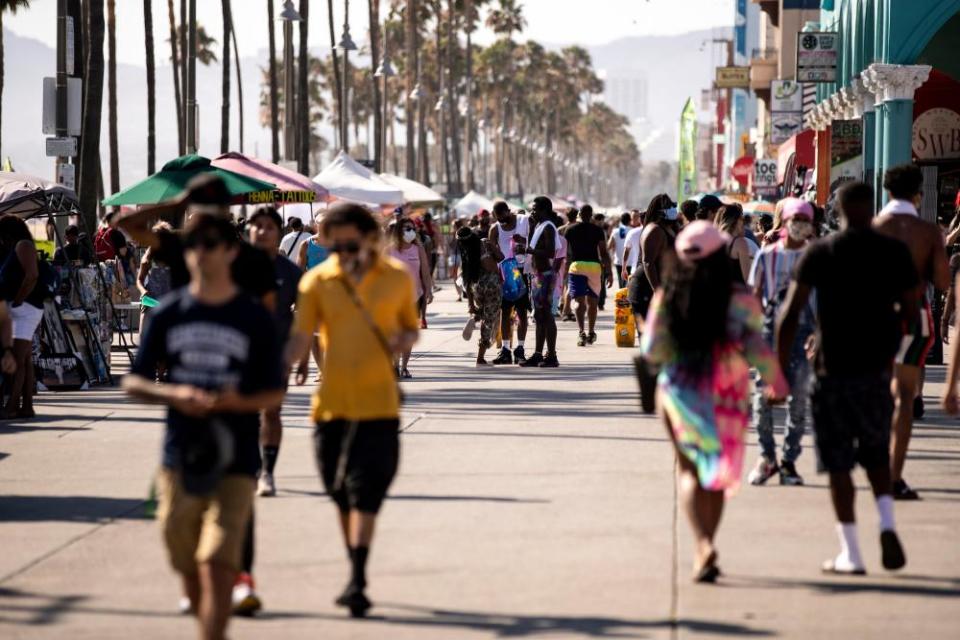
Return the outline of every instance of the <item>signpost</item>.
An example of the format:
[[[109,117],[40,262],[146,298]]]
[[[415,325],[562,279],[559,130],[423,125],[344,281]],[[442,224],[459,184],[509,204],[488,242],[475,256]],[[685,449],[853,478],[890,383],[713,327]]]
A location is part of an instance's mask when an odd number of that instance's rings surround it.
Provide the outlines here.
[[[796,80],[801,83],[832,83],[837,81],[837,73],[839,54],[839,34],[835,32],[800,32],[797,39],[798,47]]]
[[[750,178],[754,171],[755,159],[749,156],[744,156],[736,160],[732,168],[732,176],[743,188],[748,185]]]
[[[78,153],[78,139],[71,136],[69,137],[55,137],[46,139],[46,157],[75,157]]]

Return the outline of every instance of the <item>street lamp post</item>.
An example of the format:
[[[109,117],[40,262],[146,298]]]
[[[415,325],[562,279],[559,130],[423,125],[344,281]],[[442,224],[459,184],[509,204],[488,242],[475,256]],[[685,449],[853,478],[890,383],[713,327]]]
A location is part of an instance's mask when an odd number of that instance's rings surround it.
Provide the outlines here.
[[[284,72],[284,118],[283,125],[284,147],[284,160],[289,161],[296,160],[296,120],[295,79],[293,41],[293,23],[301,21],[301,17],[295,8],[292,0],[285,0],[284,5],[279,17],[283,22]]]
[[[375,73],[375,77],[383,78],[383,92],[382,96],[383,102],[382,107],[383,111],[382,122],[380,137],[377,142],[379,148],[375,156],[381,159],[381,165],[380,170],[386,172],[387,125],[388,121],[388,86],[389,78],[394,76],[395,73],[390,63],[386,33],[384,33],[384,44],[382,61]]]
[[[188,154],[196,154],[198,149],[197,135],[196,69],[197,45],[196,0],[189,0],[187,68],[186,105],[186,150]]]
[[[345,0],[345,18],[343,35],[338,46],[342,50],[343,56],[342,93],[343,91],[340,119],[340,129],[341,149],[345,152],[349,153],[348,133],[349,123],[349,67],[348,62],[349,52],[357,50],[357,46],[352,40],[349,29],[349,0]]]

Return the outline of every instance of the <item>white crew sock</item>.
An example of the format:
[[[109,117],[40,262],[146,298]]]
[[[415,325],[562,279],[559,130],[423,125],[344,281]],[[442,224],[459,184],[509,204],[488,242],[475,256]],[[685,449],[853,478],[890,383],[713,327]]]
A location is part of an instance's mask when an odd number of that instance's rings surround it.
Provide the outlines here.
[[[894,510],[894,501],[892,495],[881,495],[876,498],[876,502],[880,521],[880,528],[881,532],[886,531],[895,531]]]
[[[509,351],[511,348],[512,341],[510,340],[504,340],[503,343],[503,348]]]
[[[523,348],[524,346],[524,340],[522,340],[518,339],[517,343],[517,347],[519,348]]]
[[[839,570],[862,569],[864,566],[859,547],[857,528],[856,523],[837,523],[837,531],[841,546],[841,551],[838,555],[835,561],[835,567]]]

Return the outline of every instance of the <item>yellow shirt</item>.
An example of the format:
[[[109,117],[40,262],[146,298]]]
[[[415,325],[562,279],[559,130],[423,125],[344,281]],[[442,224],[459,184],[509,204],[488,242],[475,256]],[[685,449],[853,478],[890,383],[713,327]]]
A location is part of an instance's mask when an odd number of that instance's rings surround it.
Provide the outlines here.
[[[312,416],[315,421],[322,422],[338,419],[359,420],[391,419],[399,416],[399,398],[392,358],[388,355],[344,285],[343,279],[347,277],[341,269],[338,256],[334,255],[301,277],[293,331],[310,335],[319,333],[321,345],[324,349],[323,378],[312,398]],[[401,332],[419,329],[419,319],[409,274],[403,264],[391,258],[381,256],[376,259],[359,283],[353,286],[364,307],[385,338],[389,340]]]

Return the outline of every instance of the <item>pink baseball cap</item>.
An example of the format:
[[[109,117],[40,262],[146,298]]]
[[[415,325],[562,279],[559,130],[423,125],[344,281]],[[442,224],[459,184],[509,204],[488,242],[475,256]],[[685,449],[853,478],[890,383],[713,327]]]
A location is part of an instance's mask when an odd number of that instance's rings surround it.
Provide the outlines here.
[[[784,202],[782,210],[782,219],[785,221],[798,217],[805,218],[811,222],[814,218],[814,211],[810,203],[798,198],[786,198]]]
[[[676,241],[676,249],[678,257],[685,262],[694,262],[708,256],[725,247],[731,240],[729,235],[721,231],[711,223],[705,220],[698,220],[687,225],[678,235]]]

